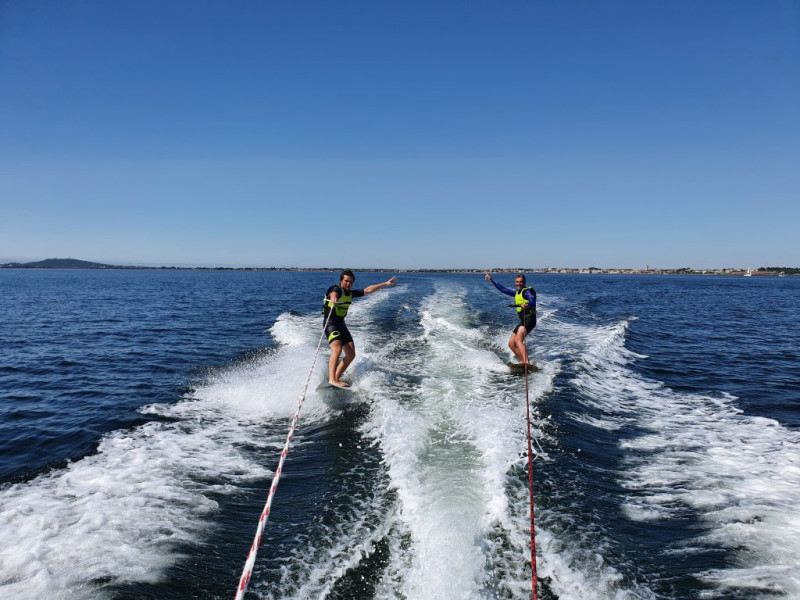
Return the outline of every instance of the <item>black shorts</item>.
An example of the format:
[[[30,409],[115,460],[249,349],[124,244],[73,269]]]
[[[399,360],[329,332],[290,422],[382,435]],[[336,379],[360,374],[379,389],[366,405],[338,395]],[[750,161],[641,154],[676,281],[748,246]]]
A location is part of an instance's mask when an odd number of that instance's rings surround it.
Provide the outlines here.
[[[354,341],[344,321],[329,321],[325,328],[325,333],[329,344],[334,341],[341,341],[343,346]]]
[[[536,315],[534,314],[525,315],[521,313],[519,314],[520,322],[514,329],[512,333],[516,334],[520,328],[524,327],[527,335],[535,328],[536,324]]]

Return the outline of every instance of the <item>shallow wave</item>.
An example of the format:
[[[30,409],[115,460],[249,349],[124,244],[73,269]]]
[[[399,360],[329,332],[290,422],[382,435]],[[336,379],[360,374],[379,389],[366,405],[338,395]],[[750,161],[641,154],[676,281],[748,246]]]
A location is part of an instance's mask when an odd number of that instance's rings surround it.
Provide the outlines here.
[[[476,435],[489,429],[489,423],[474,427],[480,411],[487,411],[486,394],[492,370],[476,367],[499,364],[499,358],[482,345],[483,336],[480,331],[465,326],[471,316],[464,302],[451,300],[461,292],[444,288],[423,302],[418,313],[423,332],[415,340],[418,352],[393,359],[390,364],[397,370],[417,373],[421,378],[411,387],[397,394],[376,377],[372,382],[375,402],[374,416],[366,431],[378,439],[387,463],[392,486],[397,490],[400,506],[398,516],[410,536],[400,590],[403,596],[414,598],[433,598],[474,597],[490,583],[486,557],[481,544],[489,526],[505,514],[503,486],[492,485],[491,481],[503,478],[508,467],[504,444],[497,443],[488,454],[476,442]],[[518,460],[517,447],[511,453],[511,462]],[[493,436],[494,442],[501,442],[501,436]]]
[[[0,491],[0,547],[0,582],[4,598],[70,598],[94,597],[105,584],[156,580],[164,568],[176,560],[183,545],[199,543],[207,526],[206,517],[218,507],[210,494],[231,492],[232,486],[248,478],[265,476],[264,470],[230,449],[228,429],[221,423],[181,424],[152,422],[132,431],[119,431],[105,437],[95,454],[27,483],[14,485]]]
[[[796,536],[800,523],[800,435],[771,419],[744,415],[736,406],[737,398],[723,393],[712,395],[681,393],[639,375],[630,365],[643,357],[624,348],[627,320],[608,329],[609,336],[598,341],[582,355],[583,366],[574,384],[599,412],[581,419],[607,431],[633,430],[639,433],[619,439],[620,448],[626,452],[619,482],[630,492],[623,503],[627,516],[635,521],[652,522],[683,518],[698,518],[703,534],[674,544],[668,552],[687,554],[723,547],[732,552],[731,566],[698,573],[698,577],[717,589],[706,593],[706,597],[726,597],[727,590],[747,590],[752,597],[780,594],[800,595],[800,545]]]
[[[599,442],[588,432],[571,427],[561,431],[570,423],[585,424],[604,431],[615,432],[625,426],[620,420],[594,408],[583,398],[587,385],[604,378],[598,369],[607,362],[615,363],[617,357],[608,357],[606,350],[623,336],[632,319],[605,324],[591,318],[590,324],[568,320],[571,310],[552,309],[545,327],[536,329],[537,344],[543,348],[538,352],[555,365],[557,394],[546,404],[552,413],[542,423],[545,429],[544,439],[554,459],[539,466],[539,487],[545,490],[547,506],[537,507],[537,546],[540,554],[539,575],[545,589],[562,600],[599,600],[609,598],[617,600],[650,600],[658,597],[638,571],[635,559],[618,550],[605,511],[614,500],[612,490],[602,490],[608,467],[605,449],[591,447]]]
[[[530,594],[530,546],[526,460],[525,409],[523,380],[508,373],[507,331],[476,324],[474,309],[460,299],[467,294],[457,285],[439,284],[431,296],[420,302],[416,317],[422,327],[413,334],[414,354],[393,353],[384,346],[379,350],[393,372],[414,372],[420,378],[398,390],[392,377],[373,374],[368,384],[373,403],[372,417],[363,430],[380,444],[400,504],[397,517],[410,539],[396,560],[393,588],[378,598],[527,598]],[[627,590],[615,569],[582,560],[579,530],[559,540],[548,529],[538,528],[540,577],[547,578],[549,589],[560,598],[650,598],[652,594]],[[541,370],[531,377],[531,398],[535,402],[551,391],[560,366],[543,351],[535,354]],[[535,437],[547,438],[541,424],[548,420],[535,413]],[[393,339],[391,343],[406,346],[408,339]]]
[[[217,497],[238,493],[242,485],[265,480],[270,474],[255,450],[268,448],[271,459],[284,440],[286,419],[295,412],[299,396],[313,359],[314,349],[308,342],[319,330],[316,319],[283,316],[278,321],[277,329],[283,327],[289,337],[306,341],[303,345],[286,344],[276,350],[225,369],[212,372],[178,404],[156,404],[143,407],[141,413],[158,419],[128,430],[113,431],[102,438],[95,453],[26,482],[0,488],[0,582],[3,598],[91,598],[104,596],[112,587],[133,582],[158,582],[167,568],[180,561],[186,548],[201,545],[214,527],[213,516],[218,509]],[[331,411],[313,390],[308,395],[306,421],[324,419]],[[263,425],[277,419],[277,428]],[[293,446],[303,446],[301,438]]]

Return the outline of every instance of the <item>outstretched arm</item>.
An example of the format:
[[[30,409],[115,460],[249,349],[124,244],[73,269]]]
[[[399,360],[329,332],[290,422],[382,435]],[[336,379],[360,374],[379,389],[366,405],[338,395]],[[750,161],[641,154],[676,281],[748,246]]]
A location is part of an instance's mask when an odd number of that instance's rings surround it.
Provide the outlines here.
[[[365,294],[370,294],[381,289],[385,287],[393,286],[397,277],[391,277],[388,281],[381,283],[372,285],[365,288],[364,291]]]
[[[489,271],[485,271],[485,276],[486,280],[490,281],[498,290],[507,295],[514,296],[515,292],[499,284],[492,279]]]

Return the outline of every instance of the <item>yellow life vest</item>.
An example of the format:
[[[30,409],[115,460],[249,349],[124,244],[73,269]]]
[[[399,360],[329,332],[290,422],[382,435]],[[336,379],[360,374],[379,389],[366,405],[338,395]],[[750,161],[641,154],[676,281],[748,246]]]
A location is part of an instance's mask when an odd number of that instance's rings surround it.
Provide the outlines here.
[[[352,292],[346,292],[343,288],[340,295],[335,304],[333,304],[331,300],[327,295],[324,297],[323,310],[333,307],[335,316],[342,318],[346,316],[353,299]]]
[[[530,287],[526,287],[517,291],[515,295],[515,303],[517,306],[516,310],[519,314],[522,310],[535,312],[535,306],[528,303],[528,307],[523,308],[522,304],[529,301],[523,297],[523,293],[527,290],[534,290]]]

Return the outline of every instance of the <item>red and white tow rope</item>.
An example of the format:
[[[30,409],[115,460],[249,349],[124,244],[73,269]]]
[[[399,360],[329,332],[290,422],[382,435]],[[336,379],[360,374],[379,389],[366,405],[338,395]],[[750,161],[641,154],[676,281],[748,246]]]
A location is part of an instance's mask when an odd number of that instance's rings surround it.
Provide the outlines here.
[[[260,516],[255,537],[247,557],[234,600],[242,600],[247,589],[252,573],[258,549],[260,545],[263,532],[271,507],[272,502],[279,482],[283,467],[296,426],[314,368],[318,357],[328,320],[333,311],[331,310],[323,326],[323,332],[318,343],[313,362],[298,402],[297,409],[293,417],[280,458],[279,463],[274,475],[266,503]]]
[[[537,562],[535,544],[534,494],[533,493],[533,454],[532,445],[529,392],[528,377],[528,365],[526,361],[525,370],[525,381],[526,403],[527,425],[528,465],[528,471],[530,502],[530,528],[531,550],[532,597],[532,600],[538,600]]]

